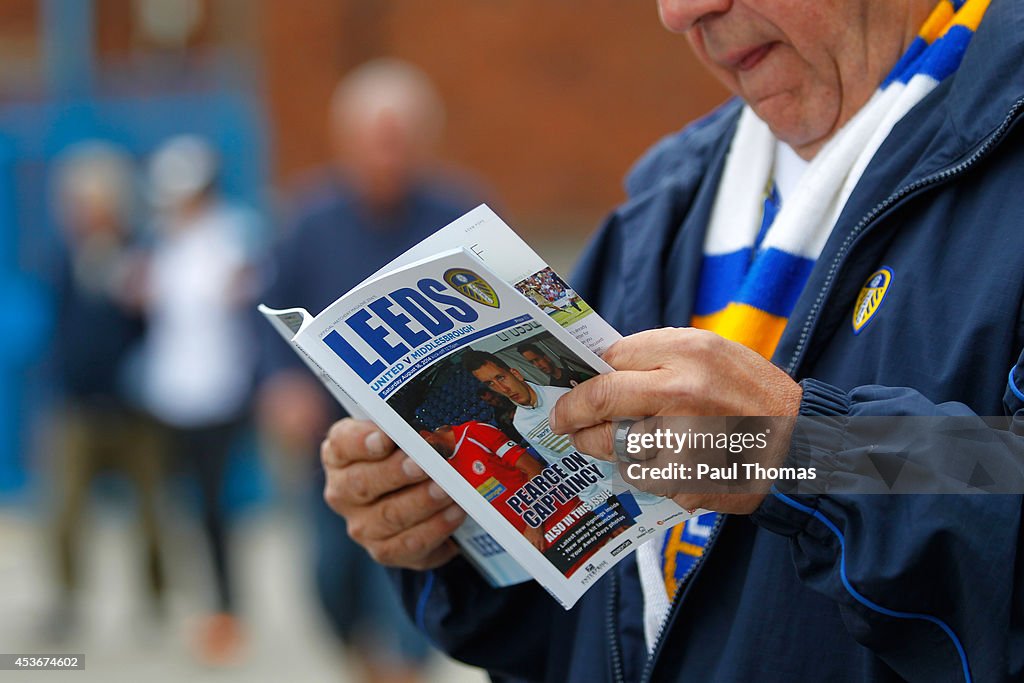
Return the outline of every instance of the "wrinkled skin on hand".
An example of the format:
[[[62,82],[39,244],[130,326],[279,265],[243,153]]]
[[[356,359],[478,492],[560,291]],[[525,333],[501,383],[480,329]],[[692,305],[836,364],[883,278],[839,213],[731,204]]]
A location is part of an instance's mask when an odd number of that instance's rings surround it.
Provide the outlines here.
[[[713,333],[692,328],[665,328],[635,334],[618,341],[603,357],[617,371],[587,380],[559,399],[550,416],[553,431],[571,436],[578,451],[600,458],[616,461],[613,446],[613,421],[624,419],[640,419],[655,416],[797,416],[803,391],[788,375],[752,350]],[[744,514],[753,512],[767,493],[771,481],[755,492],[733,493],[712,490],[677,492],[663,481],[643,483],[630,479],[630,483],[673,498],[681,507]],[[784,461],[789,449],[789,434],[781,434],[771,440],[771,446],[758,455],[762,466],[777,467]],[[672,461],[693,466],[700,461],[701,453],[685,452],[678,454],[664,452],[653,455],[655,467]]]
[[[321,459],[326,477],[324,496],[328,506],[346,519],[349,536],[368,551],[375,561],[385,565],[418,570],[432,569],[450,561],[459,551],[450,537],[465,519],[466,513],[414,462],[371,422],[347,418],[334,424],[321,445]]]

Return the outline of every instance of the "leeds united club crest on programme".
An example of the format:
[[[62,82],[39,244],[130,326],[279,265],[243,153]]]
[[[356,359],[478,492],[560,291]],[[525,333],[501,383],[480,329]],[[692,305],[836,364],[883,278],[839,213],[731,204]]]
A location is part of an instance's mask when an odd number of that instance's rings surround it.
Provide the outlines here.
[[[467,298],[478,303],[495,308],[499,307],[499,299],[493,287],[471,270],[461,268],[451,269],[444,273],[444,280],[457,291]]]

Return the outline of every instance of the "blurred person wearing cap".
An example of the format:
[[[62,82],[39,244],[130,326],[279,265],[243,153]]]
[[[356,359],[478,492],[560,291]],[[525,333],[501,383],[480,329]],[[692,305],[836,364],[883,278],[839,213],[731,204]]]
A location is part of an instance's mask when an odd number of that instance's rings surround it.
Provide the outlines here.
[[[136,296],[141,259],[138,244],[135,166],[127,152],[108,142],[88,141],[67,149],[55,162],[54,197],[63,240],[55,275],[58,315],[53,352],[62,405],[57,420],[57,446],[51,466],[59,509],[56,523],[57,567],[61,591],[47,634],[55,638],[68,637],[76,626],[80,585],[79,539],[91,482],[103,471],[112,470],[128,478],[135,490],[143,540],[143,562],[153,615],[162,617],[165,584],[158,519],[158,496],[160,480],[160,451],[157,433],[145,416],[132,405],[129,387],[130,361],[145,331]]]
[[[272,307],[301,306],[317,313],[386,262],[478,204],[481,193],[460,177],[440,172],[432,156],[442,130],[444,112],[441,100],[430,80],[415,66],[393,59],[378,59],[356,68],[339,83],[330,102],[329,128],[334,147],[334,163],[322,172],[297,199],[293,216],[275,253],[276,278],[262,300]],[[425,640],[412,627],[387,584],[384,571],[347,536],[345,522],[330,511],[322,500],[323,475],[314,457],[330,423],[343,415],[340,408],[288,347],[270,330],[266,339],[267,362],[258,402],[263,431],[282,449],[309,458],[314,482],[316,584],[324,611],[339,638],[363,661],[370,681],[416,680],[429,652]]]
[[[153,153],[148,170],[148,189],[154,209],[152,250],[143,295],[148,326],[143,351],[141,390],[143,404],[165,429],[169,455],[195,477],[200,493],[202,522],[212,564],[216,597],[212,615],[203,623],[198,644],[202,659],[215,664],[232,662],[238,657],[243,635],[238,621],[228,529],[229,520],[221,498],[230,450],[249,413],[256,358],[250,312],[257,289],[259,219],[253,211],[222,198],[217,187],[218,157],[208,142],[198,136],[184,135],[167,140]]]

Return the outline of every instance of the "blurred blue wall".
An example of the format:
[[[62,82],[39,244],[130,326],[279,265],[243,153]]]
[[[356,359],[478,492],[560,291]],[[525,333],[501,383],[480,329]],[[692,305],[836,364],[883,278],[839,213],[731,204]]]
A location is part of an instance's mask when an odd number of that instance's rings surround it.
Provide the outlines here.
[[[47,266],[58,240],[51,210],[49,174],[52,160],[69,146],[87,139],[103,139],[122,145],[141,160],[169,136],[185,133],[203,135],[220,151],[222,164],[221,183],[226,194],[265,213],[269,179],[268,130],[262,110],[262,98],[244,74],[233,80],[221,70],[205,79],[203,73],[189,73],[188,87],[145,82],[145,95],[120,92],[116,97],[96,92],[96,84],[101,70],[93,51],[93,6],[88,0],[44,0],[42,8],[45,73],[44,96],[36,101],[0,104],[0,495],[23,489],[28,479],[26,426],[52,396],[38,362],[44,357],[53,315],[46,292]]]

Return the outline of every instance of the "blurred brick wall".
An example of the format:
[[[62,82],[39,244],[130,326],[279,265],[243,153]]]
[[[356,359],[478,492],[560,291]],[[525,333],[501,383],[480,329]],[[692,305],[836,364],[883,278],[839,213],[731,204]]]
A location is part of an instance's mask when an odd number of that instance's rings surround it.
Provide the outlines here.
[[[137,25],[136,0],[94,0],[97,54],[105,67],[118,67],[132,93],[187,84],[189,74],[232,57],[242,88],[252,83],[246,74],[254,74],[267,96],[276,184],[286,190],[307,172],[329,159],[326,125],[327,104],[335,83],[348,69],[376,56],[393,55],[418,63],[437,83],[448,106],[448,126],[441,158],[478,173],[496,190],[505,214],[523,231],[540,234],[555,226],[583,233],[622,198],[621,179],[631,164],[652,142],[703,114],[726,97],[725,91],[696,64],[683,37],[669,34],[659,24],[655,0],[199,0],[203,16],[184,46],[172,49],[151,45]],[[1,0],[0,5],[0,96],[42,79],[40,0]]]
[[[42,49],[39,26],[40,22],[39,11],[36,0],[1,0],[0,5],[0,102],[4,99],[8,91],[22,89],[28,84],[40,79],[42,75],[40,65]]]
[[[371,57],[391,54],[417,63],[435,79],[447,102],[449,118],[443,157],[482,174],[497,190],[509,217],[526,232],[539,232],[556,225],[584,232],[622,197],[621,178],[633,160],[656,139],[704,113],[725,98],[726,92],[696,64],[683,37],[668,33],[660,25],[654,0],[259,0],[259,44],[273,129],[276,176],[287,188],[306,170],[328,159],[325,123],[328,97],[338,78],[348,69]]]

